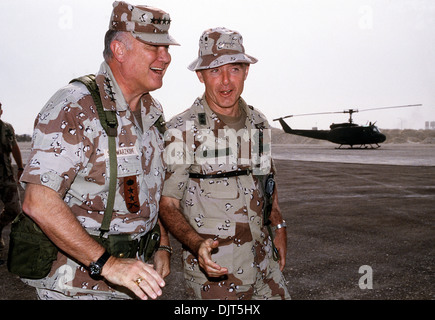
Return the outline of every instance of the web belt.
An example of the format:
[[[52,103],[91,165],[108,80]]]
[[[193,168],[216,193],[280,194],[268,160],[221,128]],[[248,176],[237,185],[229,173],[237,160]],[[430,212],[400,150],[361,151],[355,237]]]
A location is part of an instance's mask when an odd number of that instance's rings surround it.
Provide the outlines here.
[[[243,170],[239,170],[226,172],[215,174],[209,174],[193,173],[189,173],[189,178],[211,179],[222,178],[226,178],[238,176],[247,175],[251,174],[251,170],[250,169],[247,169]]]

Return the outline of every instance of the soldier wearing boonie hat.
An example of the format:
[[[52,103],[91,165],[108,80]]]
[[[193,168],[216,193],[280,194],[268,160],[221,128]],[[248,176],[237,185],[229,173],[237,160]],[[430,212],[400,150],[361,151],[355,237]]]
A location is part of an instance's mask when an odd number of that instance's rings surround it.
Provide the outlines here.
[[[245,53],[242,35],[238,32],[221,27],[205,30],[199,39],[199,47],[198,58],[189,65],[188,70],[195,71],[203,69],[215,68],[230,63],[243,63],[254,64],[259,60]]]
[[[134,6],[122,1],[115,1],[113,4],[113,10],[109,26],[109,30],[124,31],[129,32],[138,40],[151,45],[163,46],[164,45],[179,45],[168,33],[169,28],[172,21],[169,14],[160,9],[142,5]]]
[[[200,37],[198,58],[187,67],[196,73],[200,82],[205,85],[205,93],[196,99],[191,107],[167,122],[165,157],[167,168],[160,206],[159,216],[168,228],[183,245],[183,262],[185,282],[189,293],[193,293],[196,299],[291,299],[282,272],[285,265],[286,249],[286,225],[278,205],[277,192],[267,198],[262,186],[266,177],[276,173],[270,154],[270,127],[265,117],[260,111],[246,103],[241,96],[250,65],[256,63],[257,59],[245,53],[242,37],[239,32],[223,28],[213,28],[205,31]],[[269,224],[275,228],[274,242]],[[267,206],[271,201],[273,205]]]

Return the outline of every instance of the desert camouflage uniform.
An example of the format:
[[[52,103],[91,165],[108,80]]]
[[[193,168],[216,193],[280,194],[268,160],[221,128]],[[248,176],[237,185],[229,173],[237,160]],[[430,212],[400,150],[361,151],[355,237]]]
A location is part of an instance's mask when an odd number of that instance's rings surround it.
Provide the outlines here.
[[[13,126],[0,120],[0,198],[4,206],[3,212],[0,212],[0,230],[14,220],[21,210],[21,206],[17,184],[14,175],[11,159],[12,146],[17,143]]]
[[[101,125],[94,102],[85,86],[76,82],[59,90],[49,101],[39,114],[33,136],[33,146],[28,164],[21,178],[23,186],[27,183],[37,184],[51,188],[59,194],[89,234],[98,236],[107,200],[109,185],[108,138]],[[163,137],[155,124],[163,113],[162,106],[147,93],[141,99],[142,129],[129,108],[117,83],[108,65],[104,61],[96,78],[104,109],[109,110],[116,110],[118,125],[117,147],[118,177],[113,216],[108,234],[130,234],[132,239],[136,239],[151,230],[157,221],[158,209],[164,175],[163,151],[164,145]],[[126,298],[127,295],[113,288],[105,281],[92,279],[84,266],[60,252],[48,276],[40,280],[24,280],[29,284],[38,288],[52,290],[68,295],[75,296],[100,294],[115,298]],[[127,207],[124,188],[126,179],[132,178],[137,184],[139,211]]]
[[[256,177],[252,174],[235,177],[206,179],[198,178],[189,178],[189,173],[215,174],[253,168],[255,174],[265,174],[272,170],[270,155],[270,138],[264,137],[263,150],[269,164],[264,165],[259,157],[259,128],[268,128],[268,123],[263,115],[240,99],[239,105],[247,115],[245,123],[246,128],[238,131],[239,140],[234,140],[235,131],[224,131],[229,129],[208,106],[204,96],[195,101],[192,107],[174,118],[167,124],[165,158],[168,168],[164,187],[163,195],[179,199],[184,216],[197,232],[205,238],[217,239],[220,244],[217,252],[212,252],[212,260],[229,270],[227,278],[208,278],[200,269],[196,256],[187,250],[183,250],[184,275],[188,286],[193,289],[197,298],[204,299],[244,299],[289,298],[284,279],[279,269],[278,263],[272,259],[271,242],[267,230],[263,225],[262,209],[263,205],[263,196]],[[264,136],[269,131],[263,130]]]

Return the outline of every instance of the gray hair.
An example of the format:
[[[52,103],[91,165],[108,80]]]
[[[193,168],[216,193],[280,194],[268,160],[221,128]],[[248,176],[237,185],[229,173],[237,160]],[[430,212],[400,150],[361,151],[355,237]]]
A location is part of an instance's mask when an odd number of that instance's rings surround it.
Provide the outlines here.
[[[106,62],[110,62],[113,57],[113,53],[110,47],[110,46],[113,41],[117,41],[122,42],[126,47],[129,51],[132,47],[131,40],[128,36],[129,32],[120,31],[114,30],[108,30],[106,33],[104,41],[104,47],[103,56]]]

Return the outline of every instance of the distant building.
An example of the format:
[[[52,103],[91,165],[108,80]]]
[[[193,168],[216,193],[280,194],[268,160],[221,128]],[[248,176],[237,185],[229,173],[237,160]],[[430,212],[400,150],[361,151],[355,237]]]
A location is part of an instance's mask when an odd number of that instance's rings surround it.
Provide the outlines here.
[[[428,130],[435,130],[435,121],[426,121],[425,124],[425,129]]]

